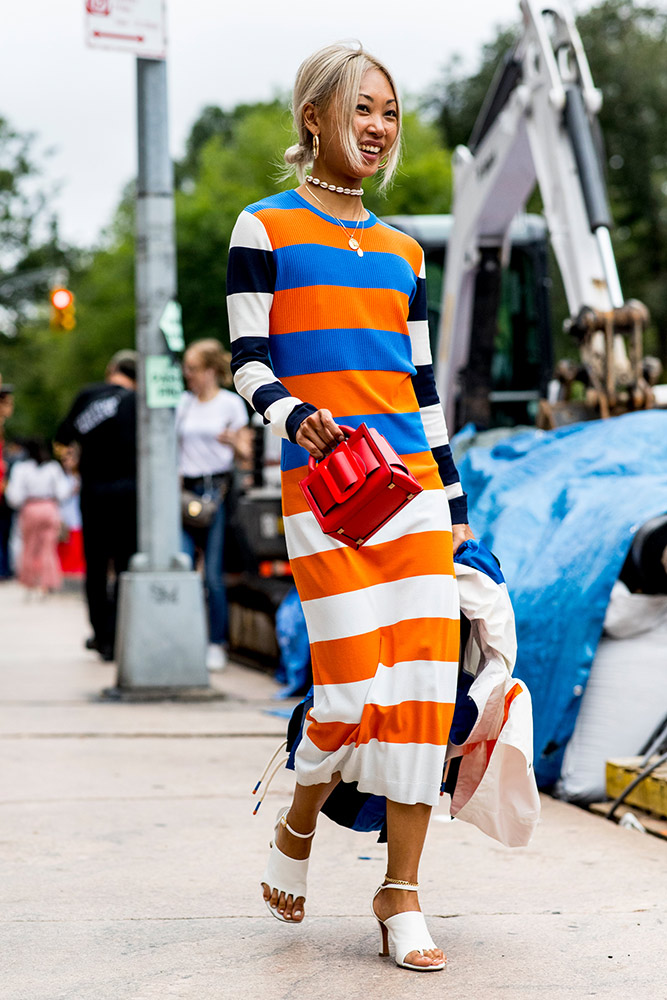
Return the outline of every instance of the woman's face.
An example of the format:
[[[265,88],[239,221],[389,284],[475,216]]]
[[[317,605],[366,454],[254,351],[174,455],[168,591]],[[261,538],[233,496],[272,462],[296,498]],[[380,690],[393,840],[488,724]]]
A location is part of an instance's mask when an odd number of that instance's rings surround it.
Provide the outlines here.
[[[214,369],[205,366],[201,353],[195,350],[191,349],[185,352],[183,363],[183,372],[188,389],[194,394],[198,396],[209,389],[216,383],[216,374]]]
[[[398,115],[395,94],[384,73],[374,67],[365,72],[361,79],[360,90],[353,120],[353,136],[363,162],[363,168],[351,167],[347,160],[341,143],[336,120],[335,101],[326,111],[319,113],[314,109],[313,122],[319,126],[320,152],[313,169],[319,178],[327,180],[327,174],[333,179],[356,180],[375,175],[381,162],[395,144],[398,134]]]

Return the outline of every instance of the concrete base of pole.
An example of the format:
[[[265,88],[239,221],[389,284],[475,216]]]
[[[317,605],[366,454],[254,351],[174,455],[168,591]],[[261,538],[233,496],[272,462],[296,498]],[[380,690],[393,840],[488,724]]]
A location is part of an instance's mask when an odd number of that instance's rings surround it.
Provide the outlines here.
[[[141,689],[144,696],[147,689],[159,689],[163,698],[167,689],[187,688],[209,689],[209,678],[205,663],[207,635],[201,577],[195,571],[167,571],[125,572],[120,579],[116,649],[118,671],[117,688],[124,691]]]

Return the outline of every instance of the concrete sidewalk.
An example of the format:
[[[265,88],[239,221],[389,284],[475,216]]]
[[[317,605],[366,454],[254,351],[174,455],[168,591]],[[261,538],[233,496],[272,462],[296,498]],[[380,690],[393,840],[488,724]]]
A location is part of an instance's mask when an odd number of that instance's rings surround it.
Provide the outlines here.
[[[27,603],[14,583],[0,585],[0,747],[0,875],[2,887],[0,996],[5,1000],[177,1000],[363,998],[446,997],[450,1000],[525,1000],[596,997],[608,1000],[665,1000],[667,996],[667,846],[660,842],[545,797],[542,823],[532,844],[524,850],[508,851],[470,827],[435,813],[423,862],[421,898],[434,939],[448,952],[445,972],[423,976],[405,971],[377,956],[378,934],[368,909],[371,897],[384,872],[384,851],[371,835],[352,834],[322,818],[311,867],[307,918],[302,926],[288,927],[269,917],[258,890],[274,813],[290,797],[291,775],[280,774],[258,816],[253,819],[251,789],[286,727],[283,720],[267,713],[275,686],[265,674],[233,665],[213,681],[228,697],[207,704],[136,704],[100,702],[99,691],[115,681],[115,669],[82,649],[87,630],[82,599],[73,593]]]

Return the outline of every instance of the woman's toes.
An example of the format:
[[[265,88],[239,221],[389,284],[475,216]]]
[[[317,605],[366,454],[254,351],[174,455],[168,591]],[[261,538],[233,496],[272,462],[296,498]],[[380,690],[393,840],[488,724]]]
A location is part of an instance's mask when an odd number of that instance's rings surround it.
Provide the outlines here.
[[[264,901],[268,902],[271,897],[271,888],[265,883],[261,883],[263,891],[263,897]]]

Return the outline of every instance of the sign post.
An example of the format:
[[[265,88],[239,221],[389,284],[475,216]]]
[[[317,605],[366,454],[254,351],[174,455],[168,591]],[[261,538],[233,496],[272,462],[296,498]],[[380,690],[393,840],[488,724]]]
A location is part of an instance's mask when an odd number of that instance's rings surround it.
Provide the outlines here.
[[[174,323],[181,318],[176,299],[176,257],[172,165],[168,147],[167,86],[163,0],[86,0],[89,43],[137,53],[138,176],[136,210],[136,345],[139,356],[137,404],[139,551],[132,559],[129,571],[121,575],[116,643],[119,692],[159,695],[185,689],[211,692],[205,663],[206,631],[202,582],[180,547],[180,513],[175,422],[175,408],[182,392],[182,377],[172,352],[184,346]]]

